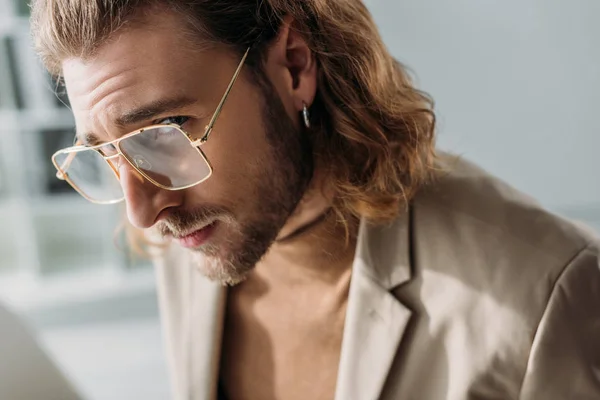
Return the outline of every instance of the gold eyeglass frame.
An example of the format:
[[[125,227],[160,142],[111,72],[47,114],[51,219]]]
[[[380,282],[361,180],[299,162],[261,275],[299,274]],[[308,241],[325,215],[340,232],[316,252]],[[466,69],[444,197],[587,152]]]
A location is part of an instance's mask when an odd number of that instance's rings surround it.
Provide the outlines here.
[[[61,180],[67,181],[81,196],[92,203],[105,205],[118,203],[124,200],[125,196],[117,200],[104,201],[94,200],[87,195],[69,178],[68,173],[63,172],[73,160],[78,153],[85,151],[96,151],[107,163],[115,174],[116,178],[120,181],[120,176],[114,164],[110,160],[120,156],[127,161],[133,169],[154,185],[162,189],[171,191],[182,190],[195,186],[209,179],[213,172],[213,168],[208,159],[200,147],[207,142],[215,124],[234,85],[238,78],[247,58],[251,48],[248,48],[244,54],[225,92],[205,129],[201,138],[196,140],[180,126],[176,124],[158,124],[147,126],[129,133],[112,141],[92,146],[76,145],[56,151],[52,156],[52,162],[57,170],[56,177]],[[170,188],[159,183],[138,167],[124,155],[120,148],[120,141],[142,133],[147,130],[165,127],[171,127],[182,133],[187,139],[192,147],[196,148],[209,169],[208,175],[199,181],[183,187]],[[109,156],[105,155],[100,149],[111,144],[116,149],[116,153]],[[67,154],[67,158],[63,163],[61,168],[56,161],[56,157],[62,154]]]

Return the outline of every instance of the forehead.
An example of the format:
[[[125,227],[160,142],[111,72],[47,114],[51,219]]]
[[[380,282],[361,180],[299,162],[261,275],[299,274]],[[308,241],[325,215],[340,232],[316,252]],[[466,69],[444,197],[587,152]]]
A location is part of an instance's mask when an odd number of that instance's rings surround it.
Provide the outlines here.
[[[222,67],[226,55],[222,50],[204,45],[200,42],[192,44],[188,35],[183,34],[179,20],[174,16],[159,18],[150,16],[146,20],[116,34],[106,43],[89,59],[71,58],[63,62],[63,77],[78,127],[85,128],[97,118],[108,120],[131,109],[147,103],[159,101],[163,98],[177,96],[193,97],[212,96],[212,92],[217,90],[223,74]]]

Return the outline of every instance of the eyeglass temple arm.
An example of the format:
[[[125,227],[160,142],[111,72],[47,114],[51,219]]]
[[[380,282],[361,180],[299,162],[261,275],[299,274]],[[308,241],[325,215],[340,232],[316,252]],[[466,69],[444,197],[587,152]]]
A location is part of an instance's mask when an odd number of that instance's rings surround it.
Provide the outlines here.
[[[205,128],[205,133],[199,141],[194,142],[194,144],[201,144],[205,143],[208,139],[213,129],[213,127],[220,114],[225,103],[242,69],[248,55],[250,51],[250,48],[248,48],[245,53],[236,70],[229,84],[223,97],[217,107],[211,119]]]

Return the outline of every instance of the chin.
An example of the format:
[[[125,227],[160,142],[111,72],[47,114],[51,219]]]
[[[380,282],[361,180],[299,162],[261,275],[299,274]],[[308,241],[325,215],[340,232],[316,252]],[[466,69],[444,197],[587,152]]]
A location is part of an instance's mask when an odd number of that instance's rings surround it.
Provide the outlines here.
[[[212,281],[219,283],[225,286],[234,286],[244,281],[253,268],[253,267],[241,269],[237,267],[228,259],[220,256],[206,255],[195,250],[192,254],[192,260],[195,266],[200,273]]]
[[[231,224],[220,224],[211,238],[204,244],[191,252],[193,261],[198,271],[211,280],[228,286],[232,286],[243,282],[253,270],[257,264],[267,252],[273,242],[277,231],[273,225],[261,228],[260,223],[241,225]]]

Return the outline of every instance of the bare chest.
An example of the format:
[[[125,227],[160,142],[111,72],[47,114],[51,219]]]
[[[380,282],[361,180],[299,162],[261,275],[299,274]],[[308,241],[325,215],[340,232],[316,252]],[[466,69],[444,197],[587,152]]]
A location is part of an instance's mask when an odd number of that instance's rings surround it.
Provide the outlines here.
[[[274,399],[281,400],[334,399],[346,308],[344,303],[340,307],[329,312],[307,308],[287,307],[273,307],[269,310],[262,310],[258,307],[241,310],[228,307],[223,339],[220,375],[221,384],[228,400],[253,399],[267,400]]]

